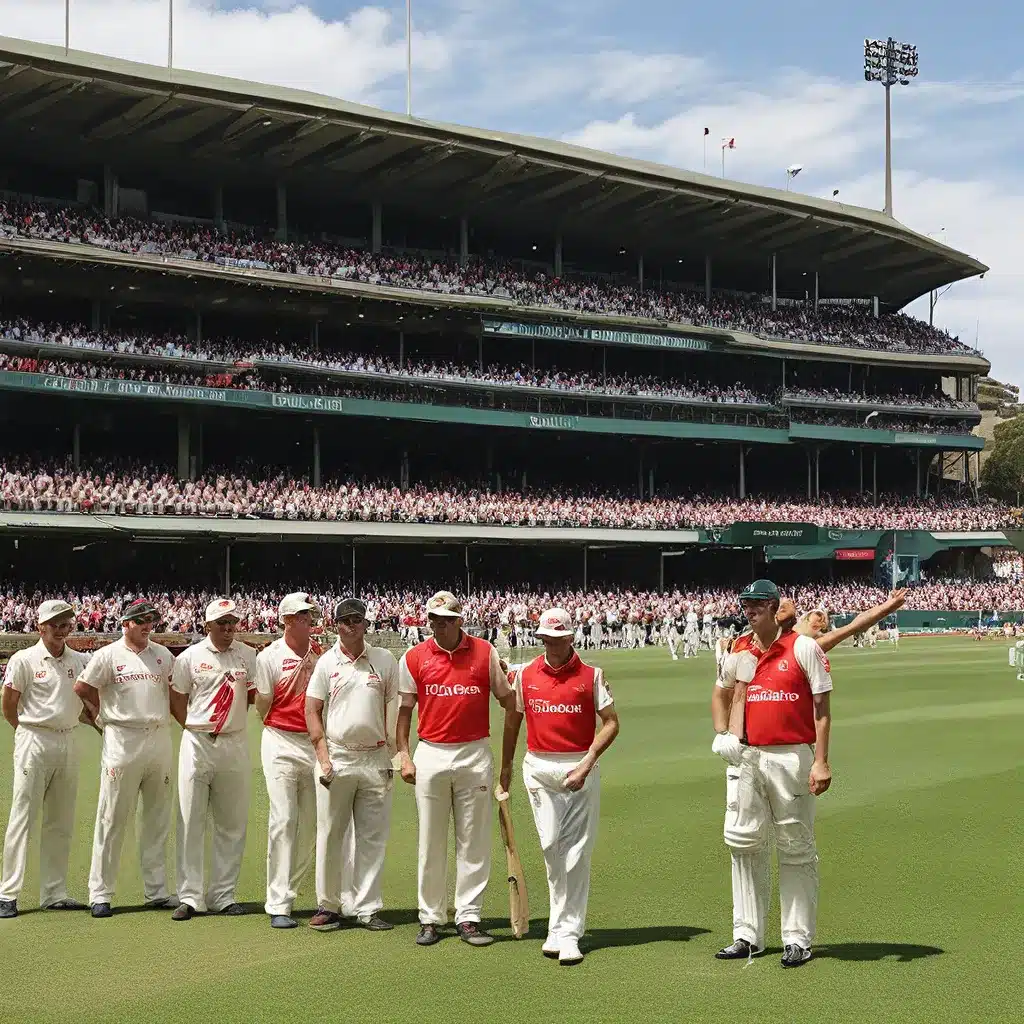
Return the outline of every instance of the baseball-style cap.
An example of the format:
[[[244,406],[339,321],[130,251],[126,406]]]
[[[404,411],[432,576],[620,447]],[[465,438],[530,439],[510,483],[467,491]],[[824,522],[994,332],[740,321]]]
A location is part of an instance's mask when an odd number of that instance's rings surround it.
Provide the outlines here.
[[[574,632],[570,615],[565,609],[557,608],[551,608],[541,614],[538,627],[534,635],[558,638],[572,636]]]
[[[160,612],[154,604],[146,599],[137,599],[129,604],[124,609],[121,616],[121,623],[149,617],[159,620],[160,616]]]
[[[37,623],[42,624],[69,613],[74,614],[74,608],[66,601],[59,599],[45,601],[38,607],[37,614]]]
[[[207,606],[205,614],[205,622],[210,623],[231,615],[237,617],[237,607],[234,601],[225,598],[212,601]]]
[[[336,623],[345,616],[356,615],[365,618],[366,614],[366,606],[364,602],[354,597],[347,597],[337,602],[333,611],[333,618]]]
[[[306,592],[297,592],[286,595],[279,604],[279,620],[283,620],[285,616],[308,610],[318,616],[319,608],[309,597]]]
[[[463,609],[461,602],[450,592],[442,591],[435,594],[426,602],[426,614],[446,617],[462,617]]]
[[[778,588],[772,581],[765,579],[759,579],[748,585],[739,595],[739,600],[781,600],[780,592]]]

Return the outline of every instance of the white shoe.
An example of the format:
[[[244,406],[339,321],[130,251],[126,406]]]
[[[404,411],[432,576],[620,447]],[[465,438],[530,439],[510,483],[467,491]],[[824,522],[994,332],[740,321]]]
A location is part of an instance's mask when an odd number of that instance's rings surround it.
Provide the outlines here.
[[[582,962],[583,956],[576,939],[563,939],[561,943],[561,947],[559,955],[559,963],[563,966],[572,966]]]
[[[553,959],[558,959],[561,951],[561,940],[555,936],[549,935],[546,939],[542,947],[542,953],[546,958]]]
[[[674,654],[672,656],[672,660],[679,660],[678,657],[678,655]]]

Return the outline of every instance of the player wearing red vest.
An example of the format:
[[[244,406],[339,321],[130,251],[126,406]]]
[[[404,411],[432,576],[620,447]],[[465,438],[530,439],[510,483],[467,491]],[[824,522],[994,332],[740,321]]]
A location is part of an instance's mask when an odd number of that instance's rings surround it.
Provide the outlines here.
[[[816,796],[823,794],[832,782],[828,758],[831,678],[828,659],[814,638],[780,628],[775,619],[781,601],[778,589],[768,580],[757,580],[740,594],[740,603],[753,632],[738,639],[731,654],[724,660],[711,710],[717,735],[712,749],[729,763],[724,838],[732,853],[732,880],[734,915],[733,943],[716,954],[721,959],[746,958],[764,951],[765,919],[770,892],[769,828],[773,829],[778,855],[784,967],[796,967],[810,960],[816,922],[818,871],[813,827]],[[737,681],[746,683],[745,744],[728,730],[732,691]]]
[[[257,658],[255,706],[264,723],[261,757],[269,798],[266,911],[274,928],[295,928],[297,923],[291,914],[298,887],[313,860],[316,816],[315,770],[316,756],[307,731],[305,712],[306,689],[321,650],[311,636],[314,623],[321,613],[305,592],[287,594],[279,605],[279,620],[284,626],[284,635],[259,653]]]
[[[578,964],[583,958],[578,944],[584,933],[589,890],[591,856],[596,837],[599,807],[598,759],[619,733],[618,717],[601,669],[583,663],[574,649],[572,619],[566,610],[554,608],[542,613],[536,634],[545,645],[545,654],[516,670],[514,677],[516,708],[506,710],[500,783],[508,791],[521,723],[526,718],[528,747],[523,763],[523,775],[544,857],[549,888],[549,927],[542,953],[564,965]]]
[[[438,592],[427,603],[428,623],[434,636],[407,651],[399,663],[399,689],[402,699],[397,722],[396,741],[403,781],[414,785],[419,825],[418,865],[419,945],[432,945],[440,939],[439,928],[447,924],[447,851],[449,824],[454,816],[456,847],[455,925],[460,938],[474,946],[490,945],[494,938],[480,928],[484,892],[489,878],[492,837],[492,810],[493,762],[489,742],[490,695],[494,695],[506,710],[515,706],[515,698],[493,645],[463,632],[462,604],[449,592]],[[414,759],[409,750],[413,706],[418,707],[418,743]]]

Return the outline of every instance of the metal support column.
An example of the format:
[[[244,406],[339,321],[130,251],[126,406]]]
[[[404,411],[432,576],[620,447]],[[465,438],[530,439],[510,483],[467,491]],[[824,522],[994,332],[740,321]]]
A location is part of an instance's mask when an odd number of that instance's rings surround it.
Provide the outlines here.
[[[312,474],[313,486],[317,488],[321,487],[321,451],[319,427],[314,425],[313,430],[313,469]]]
[[[917,498],[921,496],[921,454],[920,449],[915,449],[915,465],[916,493]]]
[[[76,470],[80,468],[81,454],[81,436],[80,423],[76,422],[73,427],[72,448],[73,465]]]
[[[814,278],[814,309],[817,313],[819,306],[819,275],[818,271],[815,271]]]
[[[878,296],[873,296],[873,315],[876,320],[879,316],[879,301]]]
[[[659,562],[660,563],[659,578],[659,590],[663,595],[665,590],[665,554],[661,550]]]
[[[588,585],[588,549],[585,543],[583,546],[583,588],[586,592]]]
[[[371,249],[373,253],[380,253],[382,246],[382,205],[380,201],[376,201],[372,203],[372,222]]]
[[[561,277],[563,272],[563,239],[561,231],[557,231],[555,238],[554,261],[554,273],[556,277]]]
[[[859,494],[863,496],[864,488],[864,461],[863,456],[864,450],[862,445],[859,449]]]
[[[741,443],[739,447],[739,498],[742,500],[746,498],[745,462],[745,446]]]
[[[276,235],[278,240],[286,242],[288,238],[287,223],[287,188],[284,183],[278,182],[276,190],[276,218],[277,228]]]
[[[771,259],[771,281],[772,309],[774,312],[777,308],[777,256],[773,251]]]
[[[705,255],[705,296],[706,302],[711,302],[712,280],[712,261],[710,255]]]
[[[878,498],[877,475],[877,449],[873,449],[873,503],[877,505]]]
[[[117,176],[110,165],[104,165],[103,172],[103,202],[104,216],[114,218],[118,216],[119,196],[119,188]]]
[[[641,292],[644,288],[644,258],[642,254],[638,256],[637,273],[638,284]]]
[[[815,498],[816,500],[820,499],[820,447],[815,447]]]
[[[190,424],[186,413],[178,413],[177,434],[178,439],[177,450],[177,475],[179,480],[188,480],[190,473]]]
[[[352,545],[351,562],[351,591],[353,596],[357,596],[358,593],[356,587],[356,545],[354,541]]]
[[[319,350],[319,320],[314,320],[311,326],[310,342],[315,350]]]
[[[655,474],[653,466],[648,472],[648,495],[652,500],[654,496],[655,486]]]
[[[812,497],[812,464],[811,451],[808,447],[806,451],[807,461],[807,497],[810,501]]]
[[[222,184],[217,184],[214,189],[213,199],[214,217],[215,226],[219,232],[224,233],[225,229],[224,198],[224,192]]]
[[[405,353],[404,348],[404,332],[400,331],[399,334],[399,367],[402,368],[405,362],[404,357]]]
[[[195,341],[198,343],[202,343],[203,338],[202,313],[200,309],[195,309]]]
[[[602,346],[602,386],[606,386],[607,382],[607,346]]]
[[[782,388],[785,389],[786,385],[786,361],[784,357],[781,361],[782,367]]]
[[[464,546],[465,558],[465,597],[468,598],[471,588],[471,577],[469,551],[469,546],[468,544]]]
[[[483,371],[483,336],[482,332],[478,340],[478,367],[481,372]]]
[[[230,596],[231,590],[231,544],[227,542],[225,550],[224,588],[224,594],[226,597]]]
[[[469,246],[469,233],[468,218],[464,215],[460,217],[459,256],[459,260],[460,266],[464,267],[468,264]]]

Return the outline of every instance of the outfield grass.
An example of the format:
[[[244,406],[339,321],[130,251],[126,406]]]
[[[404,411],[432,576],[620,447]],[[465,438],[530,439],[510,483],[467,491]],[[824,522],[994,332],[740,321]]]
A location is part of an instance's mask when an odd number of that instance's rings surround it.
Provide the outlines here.
[[[709,698],[714,662],[707,651],[695,662],[671,662],[664,651],[602,653],[622,719],[622,733],[602,764],[603,802],[583,966],[569,970],[541,957],[547,898],[539,850],[520,784],[513,805],[535,920],[529,937],[517,942],[509,936],[504,863],[495,826],[495,865],[485,913],[502,942],[474,950],[451,937],[430,950],[415,947],[415,810],[411,789],[398,785],[386,877],[387,916],[402,924],[391,933],[272,931],[262,913],[265,859],[266,796],[258,758],[259,724],[251,715],[254,780],[249,842],[238,896],[253,906],[252,917],[172,923],[167,912],[135,910],[141,891],[133,839],[126,840],[114,919],[94,922],[86,913],[37,912],[34,864],[21,901],[22,917],[0,923],[0,960],[5,978],[0,1020],[450,1021],[930,1021],[1021,1019],[1019,947],[1024,928],[1020,849],[1024,759],[1024,683],[1016,683],[1002,642],[904,639],[901,648],[834,652],[833,789],[819,802],[818,835],[822,882],[816,961],[795,972],[778,967],[778,901],[771,912],[773,953],[749,966],[717,962],[711,954],[732,937],[728,856],[721,841],[725,767],[710,752]],[[100,739],[84,730],[78,832],[71,859],[71,894],[85,900]],[[10,796],[11,732],[0,732],[0,814],[5,822]],[[309,877],[299,904],[311,909],[314,897]]]

